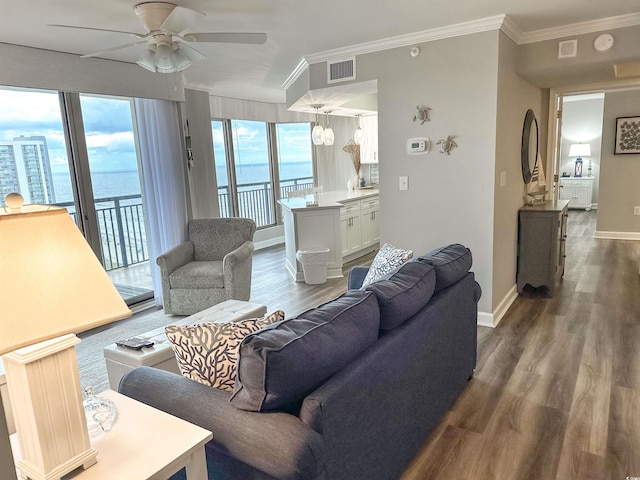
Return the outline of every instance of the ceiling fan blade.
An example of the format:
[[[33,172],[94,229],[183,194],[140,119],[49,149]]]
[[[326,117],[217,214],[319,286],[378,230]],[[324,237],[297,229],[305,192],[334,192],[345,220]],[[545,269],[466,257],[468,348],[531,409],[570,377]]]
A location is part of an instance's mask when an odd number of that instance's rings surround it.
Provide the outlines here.
[[[184,41],[195,42],[233,43],[252,44],[263,44],[267,41],[267,37],[266,33],[188,33],[183,36]]]
[[[191,61],[198,61],[204,59],[206,56],[186,43],[182,42],[174,42],[180,45],[180,48]]]
[[[150,34],[141,34],[133,32],[105,29],[96,28],[79,26],[68,25],[54,24],[48,24],[47,26],[53,27],[64,28],[76,29],[96,31],[124,34],[142,39],[147,38]]]
[[[106,49],[96,52],[84,55],[79,58],[88,58],[100,56],[104,54],[108,53],[133,46],[143,44],[148,42],[145,40],[135,42],[126,44]]]
[[[204,13],[184,7],[176,6],[173,10],[161,25],[161,30],[173,34],[179,34],[187,28],[193,23],[205,17]]]

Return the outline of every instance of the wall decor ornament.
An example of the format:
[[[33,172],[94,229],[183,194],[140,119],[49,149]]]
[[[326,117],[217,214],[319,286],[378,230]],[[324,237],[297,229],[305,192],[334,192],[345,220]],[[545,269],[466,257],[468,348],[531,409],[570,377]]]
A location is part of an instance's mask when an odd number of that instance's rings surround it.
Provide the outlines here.
[[[428,107],[424,107],[416,106],[417,111],[414,116],[413,119],[414,122],[419,121],[422,126],[425,122],[429,122],[430,120],[428,117],[428,111],[431,109]]]
[[[632,117],[622,117],[616,118],[616,129],[614,154],[636,154],[640,153],[640,116],[636,116]]]
[[[445,153],[449,155],[452,148],[457,147],[457,145],[452,139],[453,135],[449,135],[446,139],[442,139],[437,142],[438,145],[440,145],[440,153]]]

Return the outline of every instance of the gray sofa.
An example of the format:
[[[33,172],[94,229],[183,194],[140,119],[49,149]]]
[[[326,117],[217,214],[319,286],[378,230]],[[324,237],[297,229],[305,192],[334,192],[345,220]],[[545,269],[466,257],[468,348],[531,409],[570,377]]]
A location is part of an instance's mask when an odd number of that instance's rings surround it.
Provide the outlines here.
[[[472,252],[457,243],[414,259],[380,281],[358,290],[367,269],[358,267],[350,272],[349,291],[335,300],[247,336],[241,346],[234,394],[204,386],[178,375],[148,367],[135,368],[121,380],[120,392],[213,431],[214,439],[206,446],[209,479],[397,479],[407,466],[472,376],[476,364],[477,308],[481,290],[470,271]]]

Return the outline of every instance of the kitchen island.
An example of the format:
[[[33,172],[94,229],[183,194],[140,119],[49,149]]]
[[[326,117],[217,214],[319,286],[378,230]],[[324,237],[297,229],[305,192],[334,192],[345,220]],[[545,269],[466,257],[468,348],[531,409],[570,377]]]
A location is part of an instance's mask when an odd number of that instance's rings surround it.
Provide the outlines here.
[[[297,283],[304,281],[302,266],[296,259],[297,250],[308,250],[318,248],[329,248],[327,271],[327,278],[342,278],[343,261],[349,261],[376,249],[379,243],[377,223],[378,201],[378,189],[358,189],[350,191],[345,190],[325,192],[316,196],[298,197],[280,200],[284,221],[286,268]],[[315,205],[311,206],[306,203],[316,201]]]

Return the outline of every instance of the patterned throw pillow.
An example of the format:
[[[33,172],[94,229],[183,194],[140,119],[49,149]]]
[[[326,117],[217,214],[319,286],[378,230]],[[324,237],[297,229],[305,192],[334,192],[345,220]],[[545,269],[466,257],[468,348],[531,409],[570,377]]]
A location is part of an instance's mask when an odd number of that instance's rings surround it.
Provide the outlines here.
[[[395,270],[405,263],[413,257],[413,253],[411,250],[407,250],[396,248],[391,244],[385,243],[380,249],[376,255],[362,284],[361,289],[387,275]]]
[[[235,322],[221,323],[208,323],[189,326],[180,326],[172,325],[165,327],[165,331],[174,351],[178,365],[182,375],[199,383],[227,391],[233,392],[236,374],[236,366],[240,344],[246,336],[259,330],[270,324],[284,320],[284,311],[278,310],[263,318],[246,319]]]

